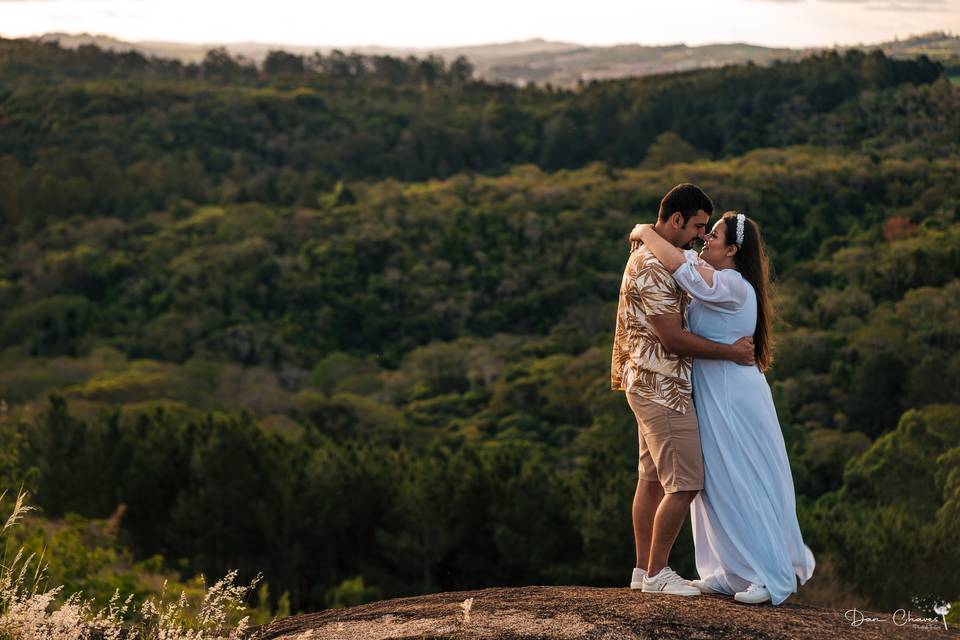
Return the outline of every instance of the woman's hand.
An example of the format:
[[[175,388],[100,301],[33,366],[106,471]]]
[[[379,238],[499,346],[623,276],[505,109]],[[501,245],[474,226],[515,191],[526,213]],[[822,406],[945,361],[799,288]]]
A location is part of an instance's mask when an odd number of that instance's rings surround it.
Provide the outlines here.
[[[645,231],[653,227],[651,224],[642,223],[644,224],[637,224],[632,231],[629,238],[631,245],[631,252],[635,251],[639,247],[642,242],[642,236]]]

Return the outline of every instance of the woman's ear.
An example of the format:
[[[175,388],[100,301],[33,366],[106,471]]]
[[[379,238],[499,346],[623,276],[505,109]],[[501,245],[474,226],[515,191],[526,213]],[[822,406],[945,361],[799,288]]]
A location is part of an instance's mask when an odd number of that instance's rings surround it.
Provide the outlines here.
[[[735,243],[727,246],[725,254],[728,257],[733,257],[738,251],[739,247]]]

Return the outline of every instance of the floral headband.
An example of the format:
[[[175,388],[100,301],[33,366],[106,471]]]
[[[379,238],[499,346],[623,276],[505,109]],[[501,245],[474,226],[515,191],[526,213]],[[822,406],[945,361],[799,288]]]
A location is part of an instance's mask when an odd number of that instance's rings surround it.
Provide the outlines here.
[[[744,227],[746,215],[739,213],[737,215],[736,238],[736,243],[738,247],[742,247],[742,245],[744,238]]]

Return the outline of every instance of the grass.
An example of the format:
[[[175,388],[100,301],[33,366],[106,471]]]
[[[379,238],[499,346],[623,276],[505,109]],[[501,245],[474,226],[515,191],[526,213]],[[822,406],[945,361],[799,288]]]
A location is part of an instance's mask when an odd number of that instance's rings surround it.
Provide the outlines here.
[[[20,489],[13,510],[0,531],[4,549],[0,571],[0,640],[79,640],[89,638],[92,630],[97,629],[104,640],[202,640],[209,638],[237,638],[243,636],[249,625],[245,599],[263,575],[258,574],[247,586],[234,584],[237,573],[234,569],[204,592],[203,600],[195,606],[182,590],[178,597],[168,599],[165,580],[159,597],[148,598],[139,609],[132,607],[133,593],[123,599],[118,588],[106,608],[94,610],[92,600],[85,599],[80,592],[71,594],[58,606],[55,601],[64,587],[59,586],[49,589],[39,588],[45,577],[44,550],[38,558],[34,552],[24,557],[24,546],[19,547],[13,560],[8,563],[9,530],[18,524],[25,514],[35,509],[26,503],[28,494]],[[5,490],[0,496],[0,503],[6,495]]]

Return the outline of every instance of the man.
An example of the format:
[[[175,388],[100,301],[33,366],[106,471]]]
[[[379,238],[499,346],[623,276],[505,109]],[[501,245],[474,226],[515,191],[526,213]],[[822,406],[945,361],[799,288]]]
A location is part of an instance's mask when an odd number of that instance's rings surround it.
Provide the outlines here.
[[[630,586],[644,591],[680,595],[699,595],[701,591],[667,566],[669,555],[694,496],[703,488],[703,463],[696,412],[692,401],[690,377],[693,357],[728,360],[744,365],[754,364],[753,338],[744,338],[731,345],[716,343],[686,331],[685,311],[688,299],[666,268],[642,245],[630,254],[622,279],[612,359],[612,390],[623,390],[637,421],[639,445],[639,479],[633,503],[633,522],[637,560]],[[702,241],[714,204],[700,188],[686,182],[671,189],[661,201],[655,231],[675,246],[688,249],[697,238]]]

